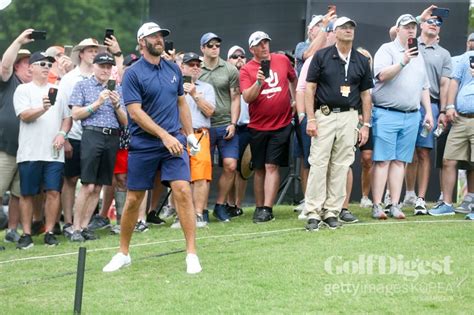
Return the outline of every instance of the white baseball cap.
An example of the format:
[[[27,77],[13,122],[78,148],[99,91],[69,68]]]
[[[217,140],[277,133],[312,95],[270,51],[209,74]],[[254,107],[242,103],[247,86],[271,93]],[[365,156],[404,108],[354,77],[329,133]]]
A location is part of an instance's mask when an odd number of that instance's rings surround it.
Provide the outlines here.
[[[252,33],[249,38],[249,47],[252,47],[258,45],[262,40],[267,39],[271,41],[271,39],[267,33],[261,31],[257,31],[253,33]]]
[[[154,33],[160,32],[164,38],[165,37],[168,36],[171,32],[167,29],[163,29],[157,24],[153,22],[147,22],[142,25],[139,29],[137,33],[137,42],[141,39]]]
[[[243,51],[241,52],[245,55],[246,52],[245,51],[242,47],[235,45],[230,48],[228,52],[227,56],[228,60],[232,54],[233,55],[236,51]]]
[[[357,26],[356,22],[353,20],[347,17],[338,17],[334,23],[333,27],[334,31],[336,28],[341,26],[347,23],[349,23],[353,24],[354,27]]]
[[[313,15],[311,20],[307,27],[309,28],[307,29],[312,29],[312,28],[323,20],[324,16],[322,15]]]

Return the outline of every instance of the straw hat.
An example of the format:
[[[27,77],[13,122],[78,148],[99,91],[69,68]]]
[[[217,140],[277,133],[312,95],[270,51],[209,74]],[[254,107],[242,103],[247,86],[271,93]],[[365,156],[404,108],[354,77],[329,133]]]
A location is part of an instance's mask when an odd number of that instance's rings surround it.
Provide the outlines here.
[[[240,174],[243,179],[247,179],[253,175],[254,171],[253,172],[252,162],[251,160],[252,156],[250,146],[248,144],[244,151],[240,160],[239,169]]]
[[[91,38],[87,38],[83,40],[80,43],[74,47],[72,51],[71,58],[72,62],[76,65],[80,65],[80,59],[79,55],[82,50],[87,47],[96,47],[99,49],[98,53],[105,52],[107,48],[106,46],[102,45],[100,45],[96,39]]]

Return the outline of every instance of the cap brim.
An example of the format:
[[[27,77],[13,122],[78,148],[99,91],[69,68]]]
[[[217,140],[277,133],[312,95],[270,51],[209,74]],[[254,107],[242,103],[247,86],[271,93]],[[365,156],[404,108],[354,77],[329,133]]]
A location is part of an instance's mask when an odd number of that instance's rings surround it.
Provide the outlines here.
[[[247,179],[253,175],[254,171],[253,172],[252,161],[252,156],[251,152],[250,145],[247,145],[246,149],[244,151],[242,156],[240,160],[240,165],[239,163],[240,168],[239,170],[240,174],[243,179]]]

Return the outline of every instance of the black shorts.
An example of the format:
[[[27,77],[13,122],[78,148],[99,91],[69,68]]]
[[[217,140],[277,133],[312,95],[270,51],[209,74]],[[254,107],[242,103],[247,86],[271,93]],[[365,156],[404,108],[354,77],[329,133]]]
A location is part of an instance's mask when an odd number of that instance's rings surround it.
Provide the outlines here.
[[[369,134],[367,142],[362,146],[359,147],[360,151],[371,150],[373,150],[373,137],[372,128],[369,128]]]
[[[97,131],[84,129],[83,131],[81,145],[81,182],[84,184],[111,185],[116,158],[116,156],[119,146],[119,135],[108,135]]]
[[[449,126],[448,129],[444,132],[437,138],[436,137],[435,166],[436,168],[441,169],[443,165],[443,158],[447,140],[449,134],[450,128]],[[470,171],[474,170],[474,163],[466,161],[458,161],[457,166],[458,169]]]
[[[69,158],[65,158],[64,176],[67,177],[77,177],[81,175],[81,140],[69,139],[69,141],[73,149],[73,153],[72,158],[68,159]]]
[[[294,125],[290,124],[288,126],[272,131],[260,131],[250,128],[249,129],[251,137],[250,141],[252,156],[252,164],[254,169],[264,169],[266,164],[271,164],[281,166],[283,167],[288,166],[289,148],[290,137],[293,126]]]

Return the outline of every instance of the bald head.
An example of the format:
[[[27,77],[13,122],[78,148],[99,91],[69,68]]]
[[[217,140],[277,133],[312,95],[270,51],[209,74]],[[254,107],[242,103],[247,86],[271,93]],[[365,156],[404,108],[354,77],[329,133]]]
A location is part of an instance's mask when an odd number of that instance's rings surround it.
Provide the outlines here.
[[[397,36],[397,26],[392,26],[389,31],[389,35],[392,42]]]

